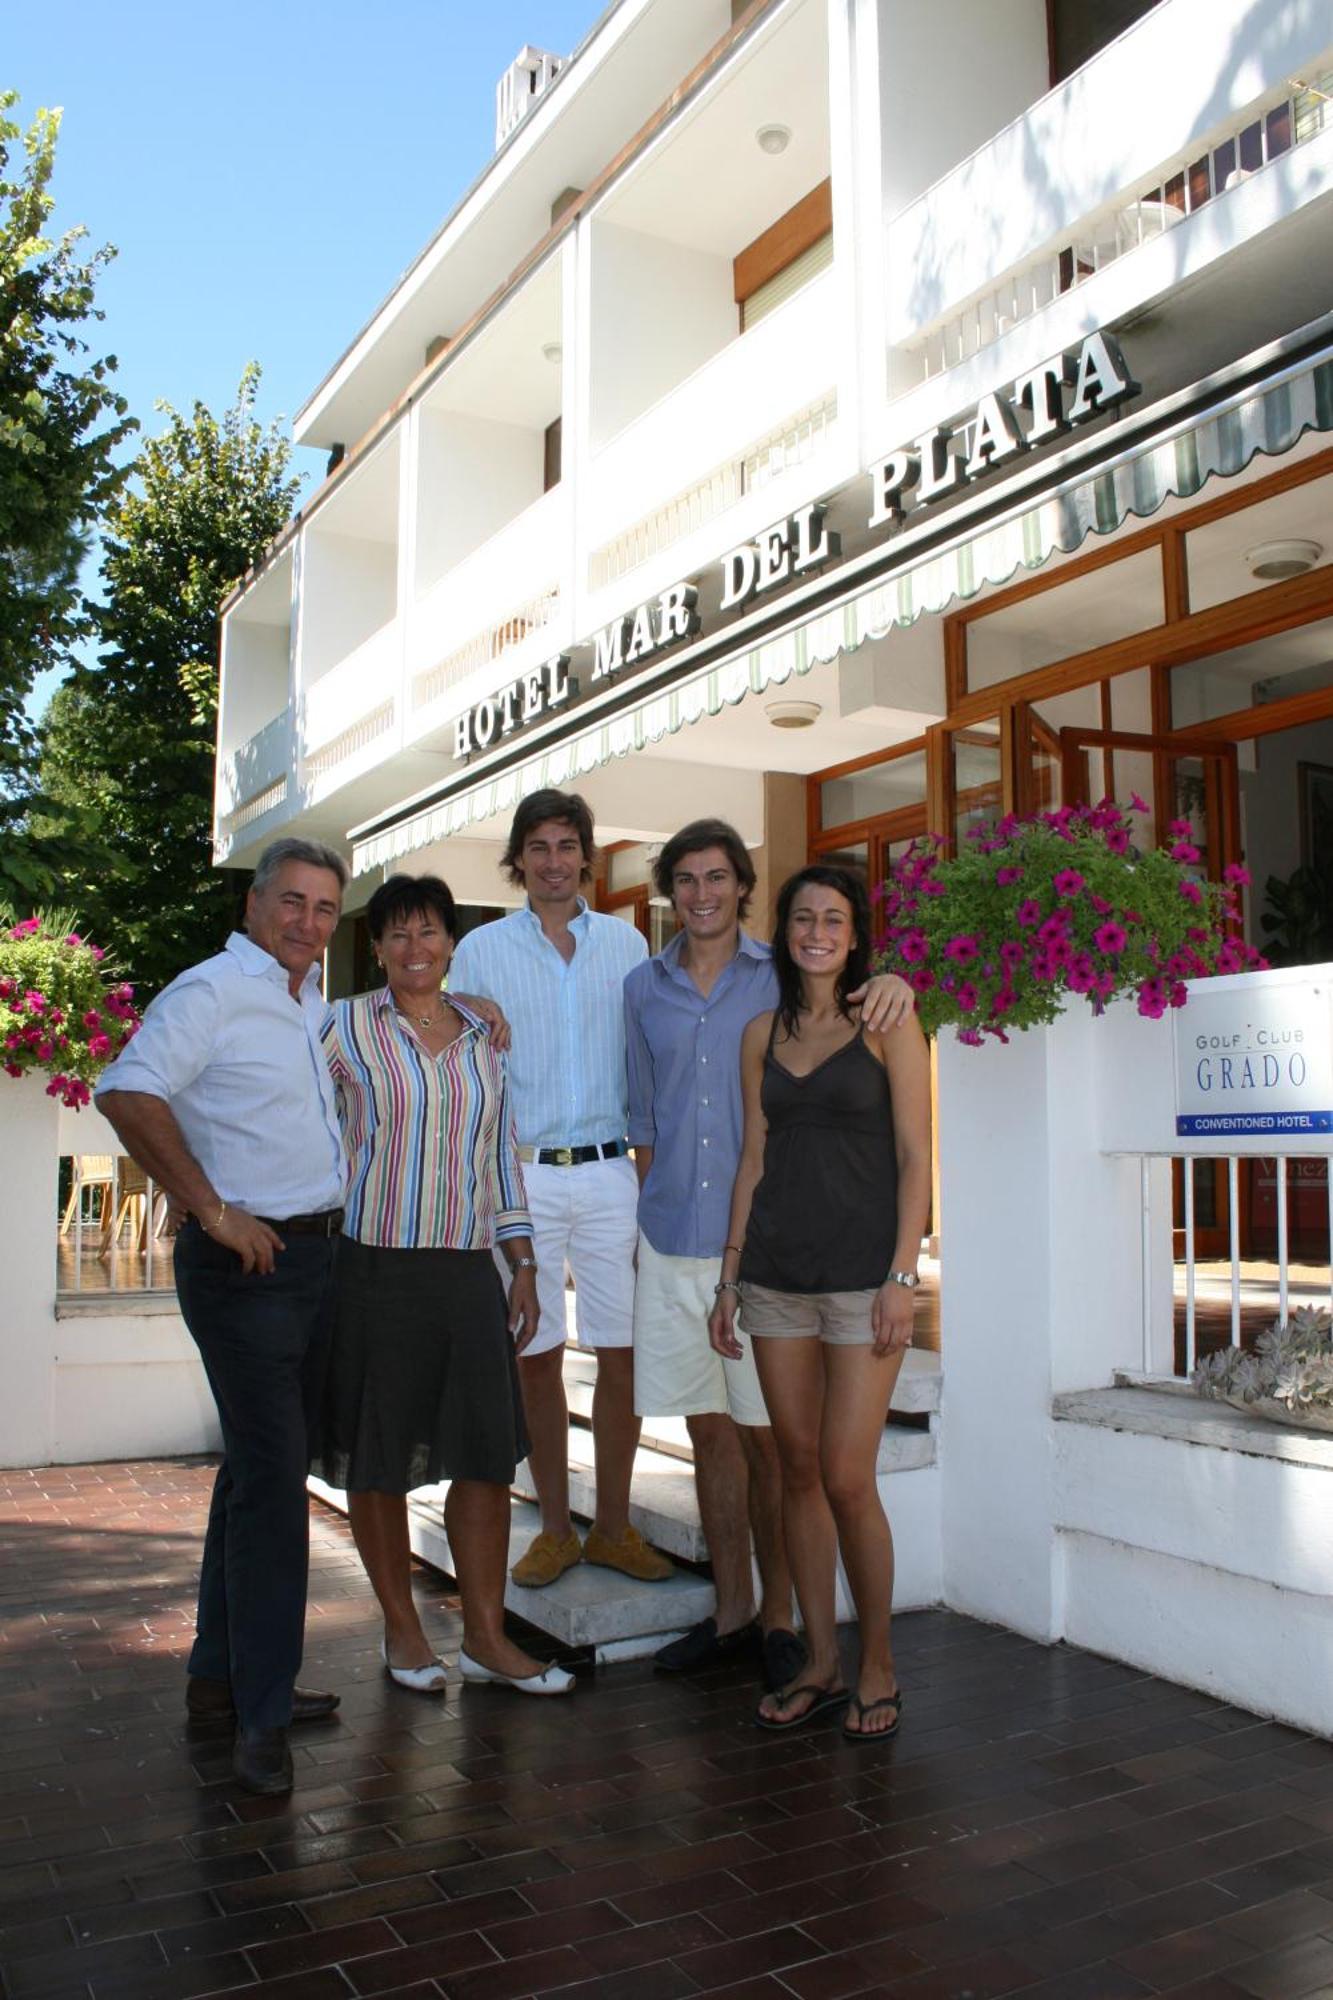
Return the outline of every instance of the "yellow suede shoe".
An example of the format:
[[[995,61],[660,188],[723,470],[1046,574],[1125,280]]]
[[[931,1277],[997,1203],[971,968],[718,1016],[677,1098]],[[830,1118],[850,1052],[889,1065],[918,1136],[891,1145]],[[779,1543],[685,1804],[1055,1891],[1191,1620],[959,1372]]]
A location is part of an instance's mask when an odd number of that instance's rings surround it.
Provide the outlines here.
[[[673,1564],[647,1542],[633,1526],[627,1526],[624,1536],[614,1541],[594,1528],[588,1533],[583,1550],[583,1560],[588,1563],[611,1568],[635,1579],[647,1582],[665,1581],[675,1573]]]
[[[567,1570],[580,1561],[582,1552],[577,1534],[573,1530],[562,1540],[545,1531],[538,1533],[524,1555],[513,1565],[510,1573],[514,1583],[523,1587],[544,1587],[554,1582]]]

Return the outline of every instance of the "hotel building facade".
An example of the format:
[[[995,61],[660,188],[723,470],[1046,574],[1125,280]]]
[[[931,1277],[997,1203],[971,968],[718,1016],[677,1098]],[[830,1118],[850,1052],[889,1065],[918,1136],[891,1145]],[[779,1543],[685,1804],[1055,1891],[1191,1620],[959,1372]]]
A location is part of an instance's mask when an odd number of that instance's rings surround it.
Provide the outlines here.
[[[367,981],[361,906],[388,870],[442,872],[472,920],[514,900],[496,865],[514,803],[540,785],[576,787],[593,805],[604,850],[596,898],[662,943],[671,919],[649,894],[655,845],[702,812],[731,818],[755,850],[762,900],[808,854],[844,858],[876,880],[912,837],[1061,801],[1140,792],[1154,823],[1189,818],[1213,872],[1244,859],[1255,877],[1246,924],[1257,941],[1265,883],[1318,860],[1333,802],[1333,0],[614,0],[567,61],[526,49],[501,89],[496,156],[297,415],[296,440],[328,450],[329,474],[227,604],[223,625],[214,851],[219,866],[247,867],[277,834],[314,832],[346,850],[354,877],[330,972],[335,992]]]

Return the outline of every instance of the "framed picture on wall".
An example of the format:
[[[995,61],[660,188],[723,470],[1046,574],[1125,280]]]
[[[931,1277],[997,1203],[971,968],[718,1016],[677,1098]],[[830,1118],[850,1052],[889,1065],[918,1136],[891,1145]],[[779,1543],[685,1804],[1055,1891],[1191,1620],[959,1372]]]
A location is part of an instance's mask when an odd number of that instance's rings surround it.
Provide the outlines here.
[[[1322,872],[1333,872],[1333,766],[1301,761],[1298,765],[1301,859],[1302,865],[1315,867]]]

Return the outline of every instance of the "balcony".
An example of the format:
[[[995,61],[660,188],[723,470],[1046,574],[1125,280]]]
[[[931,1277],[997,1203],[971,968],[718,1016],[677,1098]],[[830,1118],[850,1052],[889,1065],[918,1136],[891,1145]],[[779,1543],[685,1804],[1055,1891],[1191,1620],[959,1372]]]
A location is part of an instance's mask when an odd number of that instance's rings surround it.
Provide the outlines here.
[[[570,521],[569,486],[561,482],[530,505],[418,597],[410,614],[408,636],[408,737],[414,740],[447,722],[467,705],[473,678],[481,675],[488,693],[495,684],[494,662],[503,661],[503,674],[518,676],[570,641],[568,576]]]
[[[1292,171],[1297,153],[1326,130],[1329,53],[1301,38],[1292,14],[1259,36],[1253,12],[1234,0],[1213,7],[1175,0],[1159,7],[892,219],[887,227],[887,329],[895,394],[958,366],[1121,260],[1157,244],[1116,292],[1118,310],[1175,282],[1299,204],[1315,175]],[[1247,183],[1276,176],[1262,202]]]
[[[396,619],[370,635],[343,660],[302,691],[299,701],[298,738],[303,779],[307,793],[325,794],[351,774],[347,768],[355,760],[358,770],[376,759],[365,756],[372,749],[379,757],[388,753],[397,718],[401,667],[402,627]]]
[[[216,790],[216,846],[227,851],[254,822],[286,801],[291,747],[291,717],[286,707],[246,741],[218,759]]]
[[[595,592],[677,546],[673,566],[690,567],[688,544],[697,531],[802,465],[819,461],[836,438],[837,368],[828,340],[829,317],[837,311],[840,276],[837,263],[752,330],[740,336],[616,436],[593,459],[584,480],[589,587]],[[818,485],[817,471],[804,483]]]

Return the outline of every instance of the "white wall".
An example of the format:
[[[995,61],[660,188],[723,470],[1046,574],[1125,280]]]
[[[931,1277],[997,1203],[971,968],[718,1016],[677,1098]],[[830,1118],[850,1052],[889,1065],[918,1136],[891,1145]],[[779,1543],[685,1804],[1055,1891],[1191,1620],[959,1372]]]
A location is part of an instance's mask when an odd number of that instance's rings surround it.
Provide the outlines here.
[[[877,0],[882,120],[881,132],[884,215],[892,216],[1041,96],[1050,82],[1044,0],[948,0],[944,10],[926,0]]]
[[[594,222],[591,233],[590,394],[589,424],[592,448],[596,449],[740,333],[731,262],[604,222]]]
[[[544,434],[521,426],[470,417],[460,412],[425,409],[421,413],[418,435],[416,593],[422,594],[474,549],[542,495],[544,470]],[[459,632],[456,641],[470,636]]]
[[[224,755],[243,745],[287,706],[290,694],[291,627],[246,622],[233,616],[227,623],[224,633],[222,693],[218,750]]]
[[[20,1080],[4,1079],[4,1144],[0,1149],[0,1255],[5,1273],[5,1310],[0,1322],[0,1466],[32,1466],[205,1452],[220,1444],[216,1415],[196,1350],[172,1302],[101,1300],[92,1315],[77,1305],[71,1317],[57,1318],[57,1197],[61,1151],[119,1152],[119,1143],[96,1111],[70,1113],[45,1094],[45,1076],[32,1072]]]
[[[392,544],[323,532],[313,525],[305,534],[300,652],[300,683],[308,687],[394,618],[397,607],[397,551]]]

